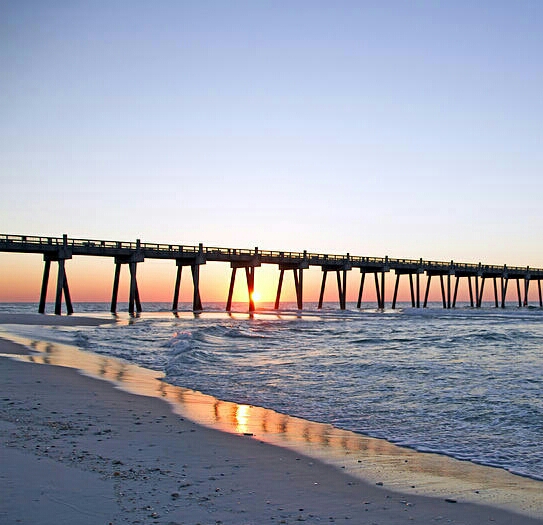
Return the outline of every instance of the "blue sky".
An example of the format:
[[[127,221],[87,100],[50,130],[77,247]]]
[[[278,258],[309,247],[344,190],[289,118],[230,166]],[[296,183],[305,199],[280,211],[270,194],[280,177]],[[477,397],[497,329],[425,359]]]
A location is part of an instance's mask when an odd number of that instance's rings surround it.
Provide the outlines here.
[[[542,238],[543,6],[542,2],[337,1],[232,1],[93,1],[0,1],[0,157],[2,233],[16,233],[182,243],[342,253],[543,266]]]

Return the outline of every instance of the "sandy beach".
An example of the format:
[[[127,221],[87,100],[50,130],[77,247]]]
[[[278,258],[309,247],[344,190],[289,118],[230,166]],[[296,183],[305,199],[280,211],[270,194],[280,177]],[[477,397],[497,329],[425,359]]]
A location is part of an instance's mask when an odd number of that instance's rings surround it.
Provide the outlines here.
[[[114,384],[83,375],[73,368],[24,362],[14,356],[30,353],[28,349],[4,338],[0,341],[2,386],[0,428],[1,442],[0,523],[55,524],[145,523],[180,524],[334,523],[387,524],[413,523],[500,524],[542,524],[543,520],[487,505],[479,505],[445,497],[428,497],[389,490],[386,483],[362,480],[341,469],[288,449],[266,443],[253,433],[232,434],[208,428],[174,412],[170,403],[155,397],[136,395],[117,389]],[[96,319],[25,316],[0,316],[0,323],[99,323]]]

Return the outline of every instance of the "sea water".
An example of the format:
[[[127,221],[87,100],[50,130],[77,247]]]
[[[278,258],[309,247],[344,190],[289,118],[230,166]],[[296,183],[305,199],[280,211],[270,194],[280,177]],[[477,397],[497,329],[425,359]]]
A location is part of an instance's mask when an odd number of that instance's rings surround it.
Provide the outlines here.
[[[336,305],[327,305],[321,311],[311,304],[302,312],[286,309],[279,312],[263,309],[251,316],[243,311],[247,305],[238,305],[237,313],[225,314],[223,305],[211,305],[201,314],[167,312],[167,303],[144,304],[145,313],[138,317],[119,314],[120,323],[95,327],[8,327],[19,334],[78,346],[86,350],[118,358],[166,373],[164,381],[208,393],[221,399],[263,407],[386,440],[422,451],[430,451],[477,463],[498,467],[543,481],[543,310],[539,308],[472,308],[461,306],[447,311],[434,305],[426,309],[402,308],[382,311],[372,308],[339,310]],[[107,316],[108,304],[76,304],[78,314]],[[37,312],[37,305],[1,304],[0,312]]]

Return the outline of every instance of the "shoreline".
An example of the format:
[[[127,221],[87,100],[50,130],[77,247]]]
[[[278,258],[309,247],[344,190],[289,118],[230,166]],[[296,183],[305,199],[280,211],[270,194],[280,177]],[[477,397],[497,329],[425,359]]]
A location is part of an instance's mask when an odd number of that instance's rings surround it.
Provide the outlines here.
[[[455,476],[449,465],[465,463],[443,456],[420,453],[361,436],[352,442],[353,434],[258,408],[228,403],[161,382],[157,373],[148,373],[149,393],[129,394],[112,384],[116,375],[136,375],[136,366],[88,353],[104,371],[102,377],[110,382],[96,380],[67,367],[77,368],[76,363],[43,367],[35,362],[55,363],[58,353],[38,351],[22,359],[35,363],[23,363],[6,357],[21,348],[1,340],[2,372],[7,387],[3,403],[2,434],[2,455],[9,456],[7,465],[32,464],[49,465],[44,480],[53,469],[70,470],[68,476],[91,476],[90,489],[82,488],[81,497],[89,491],[98,498],[104,491],[112,496],[117,489],[142,501],[161,493],[155,503],[129,509],[124,496],[116,496],[108,518],[113,523],[133,522],[134,518],[160,523],[196,523],[199,518],[208,522],[214,516],[223,523],[291,522],[299,519],[343,522],[348,513],[353,521],[388,523],[409,520],[415,523],[427,523],[438,517],[475,524],[491,519],[498,523],[543,523],[539,520],[513,514],[496,506],[475,505],[447,491],[433,498],[404,491],[383,473],[384,463],[377,461],[373,466],[381,482],[371,477],[371,458],[381,458],[400,478],[411,472],[408,483],[413,483],[413,472],[405,469],[425,457],[424,473],[435,484],[438,469],[441,477]],[[165,474],[151,478],[162,488],[155,491],[136,475],[139,464],[148,464],[156,449],[162,452],[155,462],[167,464],[174,475]],[[514,476],[501,470],[469,464],[471,471],[481,473],[476,486],[508,484]],[[305,438],[297,451],[285,447],[285,433],[263,432],[263,422],[270,428],[289,427]],[[235,433],[220,432],[205,427],[211,409],[221,416],[219,423],[233,422]],[[4,492],[10,494],[8,512],[16,512],[18,505],[27,505],[10,492],[10,480],[2,478]],[[342,457],[337,461],[354,460],[344,468],[330,460],[331,441],[341,445]],[[38,485],[39,481],[23,468],[13,485]],[[174,399],[184,397],[184,413],[177,415]],[[238,468],[224,465],[226,456],[235,456]],[[94,432],[85,429],[84,422],[92,427],[107,424],[107,428]],[[182,487],[189,471],[198,482]],[[55,454],[43,449],[46,442],[54,442]],[[159,384],[161,390],[152,395],[164,398],[170,405],[149,395]],[[87,401],[100,397],[100,405],[85,406]],[[209,481],[213,481],[218,492],[206,492]],[[540,516],[539,509],[525,509],[525,513]],[[39,404],[40,392],[51,405]],[[368,454],[359,460],[362,442]],[[237,513],[243,501],[247,501],[245,513]],[[88,456],[90,448],[96,449],[93,462]],[[144,506],[168,510],[147,512]],[[486,503],[499,496],[488,493]],[[205,480],[201,470],[213,472]],[[325,454],[317,448],[327,442]],[[392,449],[398,449],[402,452],[391,457]],[[151,450],[147,442],[155,442],[155,450]],[[58,504],[57,513],[67,506]],[[534,481],[539,490],[543,485]],[[303,454],[312,451],[312,457]]]

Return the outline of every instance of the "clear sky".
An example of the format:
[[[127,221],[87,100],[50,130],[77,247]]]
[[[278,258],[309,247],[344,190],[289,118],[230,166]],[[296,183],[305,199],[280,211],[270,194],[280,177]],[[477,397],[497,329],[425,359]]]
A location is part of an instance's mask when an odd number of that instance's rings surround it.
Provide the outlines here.
[[[100,1],[0,0],[0,233],[12,233],[144,241],[337,253],[450,260],[543,267],[543,139],[543,3],[538,0],[414,1]],[[0,255],[0,299],[7,299],[5,269],[22,274],[20,257]],[[111,281],[112,263],[107,261],[107,279]]]

